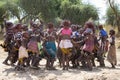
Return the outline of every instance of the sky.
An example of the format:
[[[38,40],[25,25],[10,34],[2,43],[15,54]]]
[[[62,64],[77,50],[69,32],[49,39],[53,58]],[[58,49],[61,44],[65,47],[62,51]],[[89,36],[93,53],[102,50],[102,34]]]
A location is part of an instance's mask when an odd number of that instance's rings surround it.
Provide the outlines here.
[[[107,0],[81,0],[85,3],[89,3],[95,6],[98,10],[100,21],[100,23],[104,23],[105,22],[104,17],[106,13],[107,5],[108,7]],[[113,0],[116,2],[120,4],[120,0]]]

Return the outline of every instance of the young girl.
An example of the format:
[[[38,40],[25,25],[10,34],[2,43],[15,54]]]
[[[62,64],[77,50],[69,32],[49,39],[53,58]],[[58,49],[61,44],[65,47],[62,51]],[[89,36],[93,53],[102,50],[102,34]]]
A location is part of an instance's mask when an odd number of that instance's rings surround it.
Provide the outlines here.
[[[64,69],[68,70],[69,64],[69,58],[72,53],[71,53],[73,46],[73,45],[70,38],[72,34],[72,31],[70,27],[70,21],[66,20],[63,22],[63,29],[62,27],[61,31],[59,31],[61,35],[61,39],[59,45],[60,48],[62,52],[62,60],[63,66],[63,70],[66,70]],[[65,63],[66,63],[66,64],[65,65]]]
[[[82,49],[84,53],[83,55],[82,53],[83,58],[82,63],[83,66],[89,68],[87,69],[92,70],[92,62],[91,64],[92,60],[93,53],[92,55],[94,48],[94,27],[93,23],[89,22],[86,22],[85,25],[85,29],[83,33],[84,37],[83,41],[84,39],[84,44]]]
[[[109,39],[110,44],[108,53],[107,58],[107,59],[111,64],[113,69],[114,67],[115,69],[115,65],[117,64],[116,56],[116,52],[115,41],[115,31],[114,30],[110,30],[109,34],[110,36],[110,41]]]
[[[18,64],[15,68],[15,69],[20,70],[24,70],[24,66],[25,60],[26,59],[28,58],[28,54],[27,50],[25,46],[25,42],[23,40],[22,43],[19,49],[18,56],[19,63]]]
[[[48,23],[47,27],[48,25],[48,30],[46,34],[45,33],[46,41],[45,40],[43,44],[44,48],[48,54],[47,58],[48,56],[47,60],[46,67],[48,70],[53,70],[56,68],[54,67],[53,67],[56,56],[57,49],[56,46],[55,42],[56,36],[56,32],[54,31],[54,27],[53,23]]]
[[[92,53],[92,52],[94,48],[94,36],[93,38],[94,34],[94,25],[90,22],[86,22],[84,26],[85,26],[85,29],[83,33],[85,37],[85,43],[83,47],[83,50],[88,52],[91,53]]]
[[[105,57],[105,54],[108,50],[108,39],[107,41],[108,36],[107,32],[103,29],[103,25],[100,25],[98,26],[100,31],[99,33],[100,39],[99,37],[100,42],[100,46],[103,52],[103,56]]]

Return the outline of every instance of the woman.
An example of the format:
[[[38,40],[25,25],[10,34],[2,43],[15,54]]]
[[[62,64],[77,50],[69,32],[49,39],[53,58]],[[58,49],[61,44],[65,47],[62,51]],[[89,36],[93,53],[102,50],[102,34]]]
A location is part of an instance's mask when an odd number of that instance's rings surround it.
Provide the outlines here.
[[[85,29],[83,33],[85,37],[84,38],[84,42],[85,42],[83,46],[83,49],[82,49],[84,53],[82,56],[83,56],[83,58],[82,62],[83,66],[87,67],[89,70],[92,70],[92,63],[91,59],[92,61],[92,56],[94,55],[92,55],[94,48],[94,33],[95,33],[94,29],[94,25],[90,22],[86,22],[84,26],[85,26]]]
[[[37,30],[37,26],[38,25],[34,24],[33,23],[30,35],[30,39],[27,45],[28,50],[29,54],[30,58],[31,56],[31,62],[32,60],[31,64],[32,68],[39,69],[39,62],[41,58],[40,59],[39,52],[38,44],[37,37],[37,33],[36,35]]]
[[[114,30],[110,30],[109,35],[110,33],[110,41],[109,39],[110,44],[108,53],[107,58],[107,59],[111,64],[113,69],[114,68],[115,68],[116,63],[117,65],[116,53],[115,40],[115,31]]]
[[[43,47],[45,51],[47,54],[46,53],[47,59],[46,67],[48,70],[52,70],[56,69],[53,67],[56,56],[56,52],[57,50],[55,42],[56,34],[55,30],[54,32],[54,27],[53,23],[48,23],[47,27],[48,25],[48,27],[47,31],[45,35],[46,40],[44,41],[43,46],[45,47]]]
[[[87,53],[92,53],[92,52],[94,48],[94,33],[93,35],[94,31],[94,27],[92,23],[90,22],[86,22],[84,26],[85,26],[85,31],[83,33],[85,37],[84,41],[85,39],[85,43],[83,47],[83,50],[89,52]]]
[[[4,36],[5,36],[5,40],[4,40],[3,44],[0,44],[4,49],[7,53],[8,51],[8,56],[7,57],[4,61],[3,64],[8,65],[10,64],[8,64],[8,60],[10,60],[11,53],[10,55],[10,53],[12,48],[11,45],[12,47],[11,43],[12,45],[13,32],[13,23],[11,22],[5,22],[5,30],[6,32]]]
[[[71,56],[71,52],[73,47],[73,45],[71,41],[70,36],[72,35],[72,31],[70,27],[69,29],[70,25],[70,21],[66,20],[63,22],[63,29],[62,27],[61,31],[59,31],[61,35],[61,40],[59,44],[59,46],[62,52],[62,60],[63,66],[63,70],[66,70],[64,69],[68,70],[69,64],[69,57]],[[65,64],[66,62],[66,66]]]

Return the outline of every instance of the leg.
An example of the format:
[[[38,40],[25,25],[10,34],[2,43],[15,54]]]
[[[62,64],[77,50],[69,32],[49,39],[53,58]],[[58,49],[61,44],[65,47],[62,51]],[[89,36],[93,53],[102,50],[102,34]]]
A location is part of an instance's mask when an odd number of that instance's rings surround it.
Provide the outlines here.
[[[8,62],[9,58],[10,60],[10,54],[11,56],[10,52],[8,52],[8,56],[7,57],[3,62],[3,64],[8,65],[9,65]]]
[[[92,60],[92,64],[95,68],[96,64],[95,66],[95,60],[94,62],[95,57],[92,57],[91,62]]]
[[[112,68],[115,68],[115,65],[112,63],[111,62]]]
[[[50,67],[50,58],[47,58],[46,66],[46,70],[47,68],[49,71]]]
[[[69,66],[69,58],[67,54],[66,56],[66,70],[68,70]]]
[[[100,67],[105,67],[104,60],[105,59],[101,56],[99,56],[99,59]]]
[[[20,58],[18,63],[16,67],[14,68],[19,71],[21,70],[25,70],[23,66],[24,62],[23,64],[23,58]]]
[[[40,59],[37,53],[36,52],[33,56],[32,62],[32,66],[36,68],[38,68],[39,63]]]
[[[28,52],[28,56],[29,55],[26,61],[26,65],[29,66],[30,66],[30,62],[32,59],[32,52]]]
[[[62,67],[62,53],[60,49],[61,48],[58,48],[57,57],[58,58],[60,67]]]
[[[63,54],[62,61],[63,66],[63,70],[65,70],[65,54]]]
[[[8,64],[9,56],[7,56],[7,57],[3,62],[3,64],[8,65],[10,64]]]
[[[90,52],[86,52],[85,50],[85,60],[87,69],[91,71],[92,69],[92,65],[93,67],[92,62],[92,54]]]
[[[52,70],[55,70],[55,67],[53,67],[55,59],[56,58],[51,58],[51,61],[50,66]]]

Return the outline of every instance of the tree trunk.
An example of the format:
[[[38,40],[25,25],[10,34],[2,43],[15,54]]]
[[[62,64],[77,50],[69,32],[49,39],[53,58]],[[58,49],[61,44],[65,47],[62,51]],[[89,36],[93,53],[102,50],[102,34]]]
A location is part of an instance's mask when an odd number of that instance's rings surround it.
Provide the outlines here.
[[[111,8],[113,11],[115,15],[117,24],[118,31],[118,35],[120,32],[120,16],[118,12],[116,11],[113,1],[109,0],[108,0]]]
[[[22,20],[20,19],[18,19],[19,23],[22,23]]]
[[[118,33],[120,33],[120,18],[118,19],[117,20],[117,21]]]

